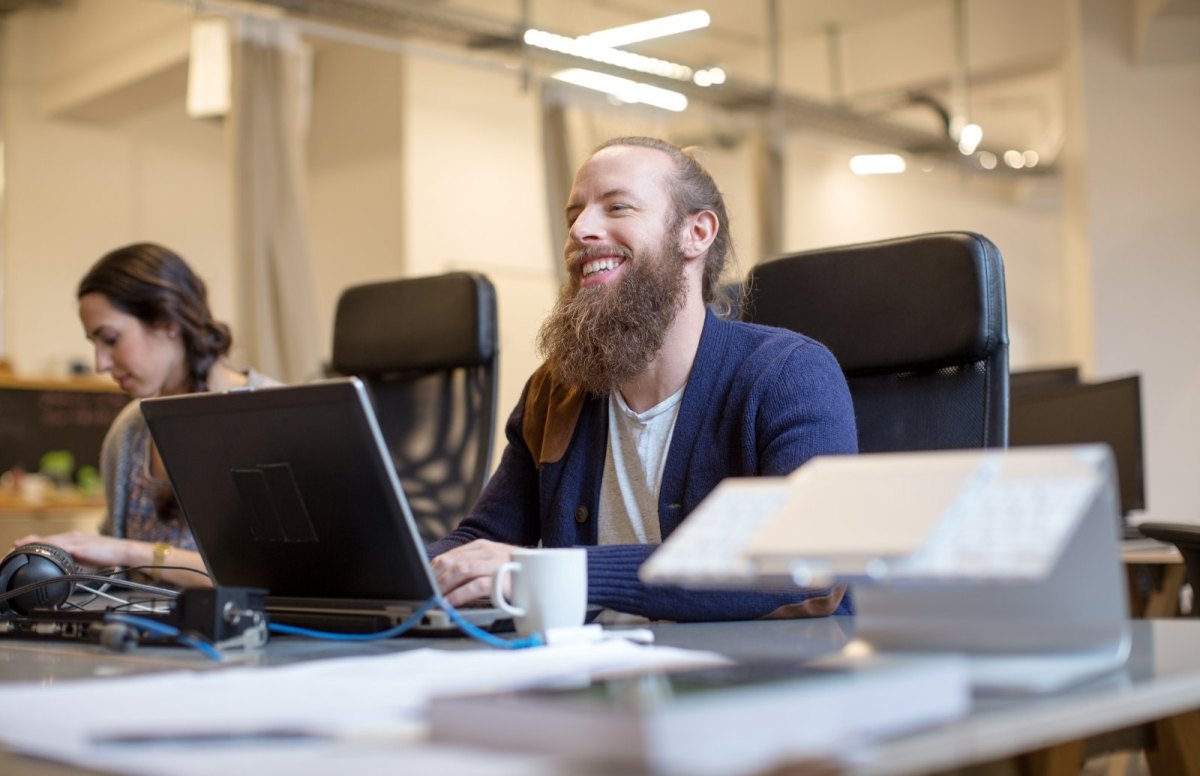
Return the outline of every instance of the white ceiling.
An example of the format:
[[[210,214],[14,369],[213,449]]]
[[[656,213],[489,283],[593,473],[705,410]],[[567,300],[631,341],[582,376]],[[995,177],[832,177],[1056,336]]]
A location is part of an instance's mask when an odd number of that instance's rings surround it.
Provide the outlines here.
[[[710,28],[629,46],[630,50],[696,67],[723,66],[738,83],[765,88],[773,83],[772,44],[778,42],[778,85],[784,93],[824,103],[838,102],[876,119],[935,132],[943,128],[939,115],[925,104],[911,108],[910,95],[918,91],[952,110],[951,80],[959,73],[956,45],[956,7],[965,13],[969,116],[985,127],[985,143],[998,147],[1034,148],[1048,160],[1055,154],[1062,135],[1060,66],[1065,48],[1066,7],[1062,0],[837,0],[529,0],[527,22],[522,17],[523,4],[518,0],[444,0],[441,6],[497,19],[517,29],[527,25],[570,36],[698,8],[706,9],[713,19]]]

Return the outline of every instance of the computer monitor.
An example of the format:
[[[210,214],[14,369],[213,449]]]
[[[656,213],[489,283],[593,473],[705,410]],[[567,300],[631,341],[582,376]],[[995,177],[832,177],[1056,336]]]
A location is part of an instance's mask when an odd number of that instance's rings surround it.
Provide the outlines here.
[[[1146,508],[1140,392],[1140,377],[1133,376],[1098,383],[1048,384],[1041,390],[1023,390],[1010,394],[1009,446],[1068,444],[1096,442],[1106,443],[1112,448],[1117,468],[1122,514]]]
[[[1018,393],[1037,392],[1059,387],[1077,385],[1081,382],[1079,367],[1072,365],[1011,372],[1009,376],[1009,384],[1010,396]]]

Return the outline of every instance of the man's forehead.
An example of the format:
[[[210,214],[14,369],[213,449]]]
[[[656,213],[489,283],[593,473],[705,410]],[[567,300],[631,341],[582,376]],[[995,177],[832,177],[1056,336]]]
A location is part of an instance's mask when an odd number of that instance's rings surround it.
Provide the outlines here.
[[[667,177],[673,171],[674,162],[669,155],[657,149],[635,146],[609,146],[598,151],[581,166],[575,178],[575,189],[594,186],[604,191],[615,190],[634,190],[650,187],[657,188],[664,185]]]

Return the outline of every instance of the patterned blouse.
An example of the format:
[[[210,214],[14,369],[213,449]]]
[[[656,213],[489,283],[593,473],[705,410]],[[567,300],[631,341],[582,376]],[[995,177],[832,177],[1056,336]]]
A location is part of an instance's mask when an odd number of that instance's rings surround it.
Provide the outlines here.
[[[186,521],[176,506],[171,517],[164,519],[159,515],[159,503],[166,497],[170,487],[169,481],[152,475],[150,467],[152,441],[147,428],[143,427],[134,431],[130,441],[140,460],[140,465],[131,466],[126,484],[128,488],[128,502],[125,517],[124,534],[127,538],[151,542],[166,542],[176,547],[188,550],[196,550],[196,544]],[[171,505],[175,501],[171,496]]]

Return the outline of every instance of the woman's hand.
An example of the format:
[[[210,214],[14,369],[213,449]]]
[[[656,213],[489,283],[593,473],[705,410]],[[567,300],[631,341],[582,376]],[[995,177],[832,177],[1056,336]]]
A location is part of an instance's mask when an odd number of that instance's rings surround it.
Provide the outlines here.
[[[22,538],[13,543],[15,548],[34,542],[44,543],[58,546],[69,554],[80,565],[93,568],[104,568],[114,566],[126,566],[147,565],[152,562],[153,548],[147,543],[77,531],[70,531],[47,536],[30,535]]]
[[[491,598],[494,573],[502,564],[511,560],[513,547],[510,545],[479,539],[450,550],[432,559],[432,565],[438,585],[448,602],[453,606],[460,606],[472,600]]]

